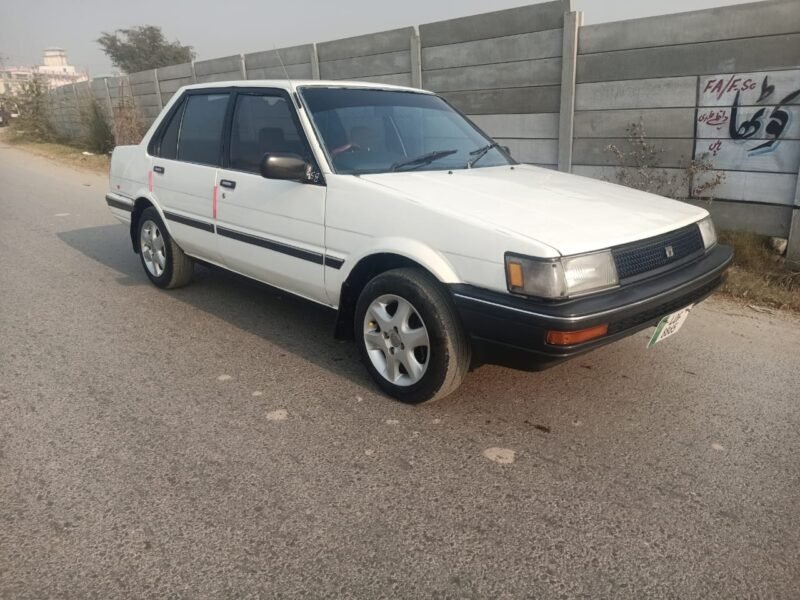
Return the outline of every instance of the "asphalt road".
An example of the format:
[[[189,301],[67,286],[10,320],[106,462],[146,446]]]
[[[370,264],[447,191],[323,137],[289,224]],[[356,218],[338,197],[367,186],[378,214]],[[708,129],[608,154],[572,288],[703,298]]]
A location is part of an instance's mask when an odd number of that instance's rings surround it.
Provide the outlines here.
[[[324,310],[229,275],[198,268],[193,286],[165,293],[150,285],[130,247],[127,230],[110,216],[104,204],[106,177],[80,173],[0,145],[0,598],[385,598],[796,598],[800,587],[800,320],[713,300],[697,309],[679,334],[648,352],[644,333],[538,375],[485,366],[472,374],[458,394],[431,406],[407,407],[380,396],[358,362],[354,346],[331,339],[332,319]]]

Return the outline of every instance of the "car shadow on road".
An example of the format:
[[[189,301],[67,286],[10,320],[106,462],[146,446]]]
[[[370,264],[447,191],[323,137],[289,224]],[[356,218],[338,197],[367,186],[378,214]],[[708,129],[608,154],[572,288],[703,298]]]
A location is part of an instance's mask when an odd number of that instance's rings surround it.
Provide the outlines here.
[[[372,384],[360,363],[356,348],[352,343],[340,342],[333,338],[335,313],[330,309],[217,267],[196,266],[193,283],[186,288],[161,292],[268,341],[338,375],[344,376],[356,384],[372,389]],[[132,252],[127,228],[123,225],[108,225],[61,232],[57,234],[64,243],[88,257],[112,269],[120,275],[117,280],[120,285],[152,287],[143,270],[138,256]],[[153,288],[154,294],[161,291]]]

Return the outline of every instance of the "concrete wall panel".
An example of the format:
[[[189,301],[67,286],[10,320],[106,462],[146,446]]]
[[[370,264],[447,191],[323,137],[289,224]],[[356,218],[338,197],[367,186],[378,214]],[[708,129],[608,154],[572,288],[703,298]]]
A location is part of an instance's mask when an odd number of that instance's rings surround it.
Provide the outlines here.
[[[197,62],[195,64],[195,71],[199,82],[202,81],[209,81],[208,76],[223,74],[236,75],[236,78],[241,79],[241,57],[238,55]]]
[[[410,87],[413,85],[412,78],[410,73],[403,73],[399,74],[383,75],[353,78],[354,81],[360,81],[390,85],[395,85],[399,86]]]
[[[560,86],[542,86],[521,88],[472,91],[449,92],[441,94],[466,114],[510,114],[533,113],[557,113],[560,106]]]
[[[689,202],[704,208],[710,212],[718,229],[723,230],[742,230],[764,235],[788,238],[792,214],[792,207],[787,207],[716,200],[710,203],[698,201]]]
[[[644,79],[636,81],[618,81],[578,84],[576,88],[576,110],[627,109],[650,108],[695,107],[697,78],[692,76],[657,79]]]
[[[150,82],[132,83],[130,87],[132,95],[138,96],[157,93],[156,85],[154,80],[148,81]]]
[[[378,75],[387,75],[410,72],[410,51],[403,51],[384,54],[378,54],[349,59],[330,61],[320,61],[320,74],[322,79],[335,79],[339,80]]]
[[[146,83],[153,83],[155,75],[155,70],[151,69],[146,71],[139,72],[128,75],[129,81],[132,86],[139,84]]]
[[[494,38],[426,48],[422,50],[422,67],[427,70],[496,63],[557,57],[561,56],[562,48],[562,29]]]
[[[291,79],[312,79],[312,68],[310,63],[286,65],[285,69],[279,66],[275,67],[255,68],[248,68],[247,73],[248,80],[286,80],[286,72]]]
[[[642,123],[647,137],[658,138],[694,138],[695,108],[678,108],[676,109],[644,109],[584,111],[577,112],[575,116],[575,138],[620,138],[629,136],[629,129],[634,124]]]
[[[160,103],[158,94],[150,94],[146,95],[134,96],[134,101],[137,107],[155,107],[160,109]]]
[[[714,189],[713,194],[715,198],[721,199],[792,206],[794,202],[795,191],[797,187],[798,178],[796,174],[759,173],[735,171],[723,171],[725,178],[722,184]],[[714,171],[706,176],[710,177],[718,172]]]
[[[163,81],[159,82],[159,87],[162,94],[170,94],[175,92],[182,87],[193,83],[193,79],[190,77],[186,78],[182,78]]]
[[[761,172],[797,174],[800,163],[800,141],[795,140],[781,141],[779,145],[766,152],[755,150],[756,145],[760,145],[758,141],[749,141],[749,143],[740,143],[730,140],[723,141],[719,139],[697,139],[695,152],[698,157],[706,154],[715,168],[721,170],[757,171]]]
[[[164,81],[173,79],[192,78],[192,67],[191,63],[183,63],[181,64],[173,65],[157,69],[158,77],[159,81],[163,82]]]
[[[800,89],[800,68],[792,70],[726,74],[718,74],[701,77],[699,83],[699,100],[698,105],[702,107],[731,107],[736,101],[741,106],[760,106],[779,103]]]
[[[383,54],[400,51],[408,51],[410,47],[410,40],[414,32],[413,26],[398,29],[331,41],[317,44],[317,50],[320,61],[334,61],[348,58],[361,57],[377,54]]]
[[[800,33],[784,35],[632,50],[578,56],[578,83],[679,76],[689,74],[733,73],[760,70],[779,70],[800,65]]]
[[[584,54],[691,43],[792,33],[800,31],[800,15],[796,0],[771,0],[767,9],[762,1],[733,7],[726,6],[712,9],[600,24],[582,28],[579,39],[580,54]]]
[[[310,63],[310,57],[314,47],[310,44],[296,46],[274,50],[269,50],[247,54],[245,56],[245,62],[248,72],[253,69],[272,67],[280,67],[282,61],[285,66],[307,63]]]
[[[625,152],[631,151],[627,139],[599,138],[597,139],[575,139],[574,144],[574,164],[578,165],[613,166],[619,165],[617,158],[612,152],[608,150],[608,146],[614,144]],[[692,139],[650,139],[649,142],[654,145],[659,153],[659,167],[681,167],[686,165],[692,160],[694,144]],[[632,162],[626,162],[625,166],[633,166]]]
[[[495,138],[498,143],[508,146],[511,151],[512,157],[520,162],[541,165],[556,165],[558,160],[558,140],[526,139]]]
[[[561,29],[566,6],[559,0],[553,2],[548,2],[455,19],[421,25],[419,29],[423,48],[452,44],[474,40],[494,38],[517,34],[556,29]]]
[[[556,85],[561,83],[561,58],[551,58],[547,59],[455,68],[423,72],[423,86],[427,89],[438,91],[450,91],[481,90],[501,88],[526,87],[533,85]]]
[[[469,118],[480,128],[494,138],[513,139],[517,138],[540,139],[558,139],[559,116],[556,112],[551,114],[508,114],[470,115]]]

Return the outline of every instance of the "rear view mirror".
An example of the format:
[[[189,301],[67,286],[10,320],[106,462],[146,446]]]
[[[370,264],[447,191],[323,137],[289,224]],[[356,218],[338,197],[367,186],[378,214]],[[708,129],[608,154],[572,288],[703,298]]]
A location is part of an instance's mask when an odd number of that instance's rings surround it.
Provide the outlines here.
[[[310,180],[311,165],[299,155],[284,153],[268,153],[263,158],[260,167],[261,176],[268,179],[287,180],[304,182]]]

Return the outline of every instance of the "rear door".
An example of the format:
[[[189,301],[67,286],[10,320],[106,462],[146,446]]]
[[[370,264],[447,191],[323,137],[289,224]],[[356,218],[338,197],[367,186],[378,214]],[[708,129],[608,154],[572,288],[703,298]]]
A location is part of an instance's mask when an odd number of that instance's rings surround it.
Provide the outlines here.
[[[221,263],[214,232],[214,217],[217,170],[221,163],[223,147],[222,141],[226,115],[231,95],[228,90],[208,89],[189,91],[172,113],[169,122],[160,139],[152,164],[152,191],[163,210],[173,236],[186,253],[216,263]]]
[[[260,164],[265,153],[287,153],[299,155],[315,165],[313,156],[301,127],[291,98],[285,90],[261,88],[237,91],[232,112],[229,141],[218,181],[217,238],[223,262],[231,269],[319,302],[328,303],[324,285],[325,243],[324,221],[326,189],[323,182],[311,183],[265,179],[260,174]]]

